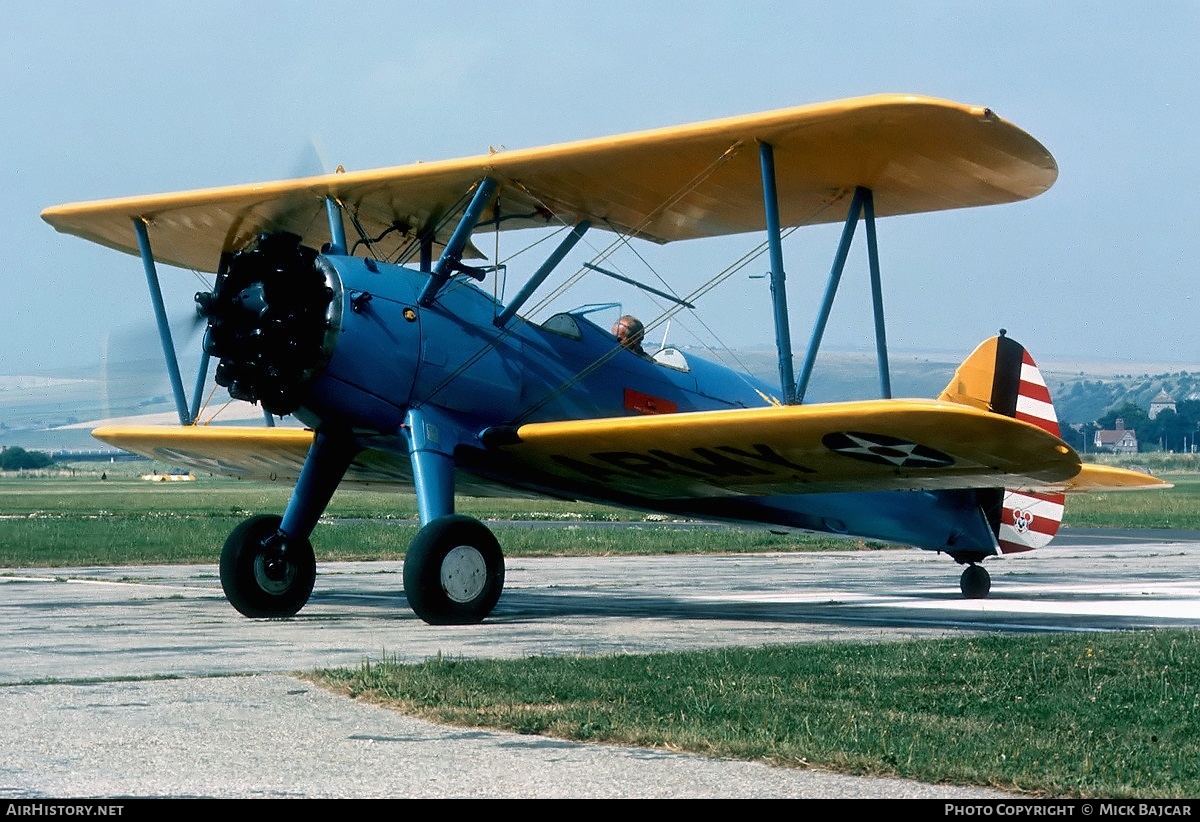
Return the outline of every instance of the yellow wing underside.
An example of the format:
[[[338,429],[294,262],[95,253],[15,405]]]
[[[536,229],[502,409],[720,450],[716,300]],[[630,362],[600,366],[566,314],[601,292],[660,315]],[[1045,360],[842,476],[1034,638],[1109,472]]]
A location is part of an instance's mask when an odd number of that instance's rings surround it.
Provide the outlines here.
[[[1081,463],[1077,454],[1058,439],[1033,425],[951,403],[920,400],[879,400],[873,401],[529,424],[518,428],[507,444],[477,451],[485,456],[465,461],[484,470],[459,485],[462,493],[497,493],[500,487],[564,489],[595,497],[610,492],[656,499],[839,492],[1003,487],[1033,491],[1076,491],[1166,487],[1158,478],[1126,470]],[[129,451],[201,472],[283,480],[297,477],[313,434],[297,429],[131,426],[97,429],[96,437]],[[346,476],[347,481],[411,486],[411,468],[406,455],[367,445]]]
[[[547,474],[597,477],[625,491],[653,498],[907,490],[941,490],[996,487],[1034,492],[1075,492],[1104,489],[1161,487],[1167,483],[1134,471],[1082,464],[1075,450],[1037,426],[997,414],[938,400],[906,399],[775,407],[643,417],[530,424],[517,429],[518,443],[504,449],[514,460]]]
[[[64,205],[46,209],[41,216],[56,229],[127,253],[139,253],[131,220],[147,220],[158,261],[203,271],[215,271],[221,252],[242,248],[262,232],[290,231],[315,248],[330,240],[324,200],[331,197],[343,206],[347,226],[377,240],[372,248],[376,257],[391,258],[442,219],[485,176],[499,182],[500,229],[571,225],[586,219],[603,228],[659,242],[733,234],[764,229],[759,143],[773,145],[782,225],[789,227],[844,220],[846,203],[858,185],[873,190],[876,215],[883,216],[1004,203],[1033,197],[1049,188],[1058,176],[1054,158],[1036,139],[984,108],[919,96],[878,95],[597,139],[458,159],[266,183]],[[443,243],[455,226],[436,229]]]

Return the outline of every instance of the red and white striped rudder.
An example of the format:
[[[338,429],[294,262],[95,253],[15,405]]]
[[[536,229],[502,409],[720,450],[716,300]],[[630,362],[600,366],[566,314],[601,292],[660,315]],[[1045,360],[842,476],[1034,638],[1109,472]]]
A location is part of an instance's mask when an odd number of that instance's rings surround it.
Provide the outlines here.
[[[1047,386],[1035,362],[1023,346],[1002,333],[984,342],[965,360],[939,398],[1005,415],[1035,425],[1056,436],[1062,435]],[[1062,521],[1065,495],[1027,492],[1010,489],[977,492],[981,506],[992,525],[1000,553],[1013,553],[1043,547],[1051,541]]]

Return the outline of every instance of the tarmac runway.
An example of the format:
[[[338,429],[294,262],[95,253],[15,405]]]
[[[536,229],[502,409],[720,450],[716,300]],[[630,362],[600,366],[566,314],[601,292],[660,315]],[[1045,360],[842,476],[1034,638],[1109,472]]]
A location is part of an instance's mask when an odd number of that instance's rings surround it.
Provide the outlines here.
[[[1067,532],[1048,549],[988,562],[993,592],[987,600],[963,601],[958,592],[959,567],[945,557],[914,550],[838,553],[576,559],[508,559],[505,592],[493,616],[479,626],[431,627],[411,615],[403,595],[400,562],[321,564],[313,598],[295,619],[276,621],[244,620],[226,604],[214,565],[0,571],[0,797],[206,796],[211,797],[997,797],[996,792],[852,777],[525,736],[437,726],[322,692],[292,672],[388,659],[416,661],[433,656],[518,658],[532,655],[630,653],[740,645],[955,636],[985,632],[1090,631],[1200,626],[1200,534],[1133,532]]]

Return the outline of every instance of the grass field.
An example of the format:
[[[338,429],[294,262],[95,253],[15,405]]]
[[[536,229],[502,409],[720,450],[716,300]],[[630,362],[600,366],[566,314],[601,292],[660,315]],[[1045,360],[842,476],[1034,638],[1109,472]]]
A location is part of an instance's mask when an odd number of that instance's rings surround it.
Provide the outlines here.
[[[933,783],[981,785],[1034,796],[1197,797],[1200,789],[1200,631],[1015,636],[886,643],[845,643],[635,656],[535,658],[517,661],[433,659],[419,665],[379,664],[309,674],[325,687],[442,722],[764,761],[788,767],[816,767],[850,773],[898,776]],[[64,476],[0,476],[0,567],[214,562],[232,525],[249,514],[283,510],[290,488],[206,477],[187,483],[151,483],[138,478],[145,466],[109,468],[105,479],[86,467]],[[763,530],[681,530],[631,512],[572,503],[463,499],[458,509],[484,519],[643,520],[636,542],[610,529],[513,529],[504,536],[509,555],[876,549],[881,546],[846,540],[773,535]],[[319,559],[398,559],[417,526],[412,495],[344,488],[336,496],[314,539]],[[1174,489],[1149,493],[1082,495],[1068,500],[1066,524],[1081,527],[1200,528],[1200,473],[1169,474]]]
[[[0,478],[0,567],[51,567],[171,563],[215,563],[225,539],[237,523],[253,513],[283,512],[290,487],[209,477],[186,483],[148,482],[132,477],[111,476],[105,480],[78,477]],[[456,502],[457,511],[488,520],[548,520],[564,524],[535,529],[513,529],[505,533],[505,552],[512,556],[649,554],[781,550],[825,550],[866,547],[863,543],[838,538],[783,536],[761,529],[683,530],[671,527],[660,518],[617,509],[557,501],[463,498]],[[318,560],[400,559],[419,526],[413,494],[345,488],[339,490],[312,538]],[[612,529],[578,529],[575,522],[619,520],[640,521],[637,541]]]
[[[238,522],[254,513],[282,512],[292,489],[285,485],[204,476],[187,483],[147,482],[140,478],[153,470],[150,464],[122,463],[104,466],[106,479],[100,480],[100,468],[86,465],[62,474],[0,476],[0,567],[32,567],[215,562],[226,536]],[[663,518],[617,508],[562,501],[460,498],[456,510],[481,519],[562,521],[564,526],[506,531],[505,550],[510,556],[658,554],[671,553],[881,549],[887,546],[833,537],[774,534],[763,528],[684,530],[673,528]],[[415,498],[411,493],[344,487],[338,491],[312,539],[319,560],[399,559],[418,527]],[[1160,491],[1071,495],[1063,524],[1077,527],[1200,528],[1200,472],[1163,474],[1176,486]],[[570,528],[571,522],[629,520],[643,522],[636,542],[616,530]]]

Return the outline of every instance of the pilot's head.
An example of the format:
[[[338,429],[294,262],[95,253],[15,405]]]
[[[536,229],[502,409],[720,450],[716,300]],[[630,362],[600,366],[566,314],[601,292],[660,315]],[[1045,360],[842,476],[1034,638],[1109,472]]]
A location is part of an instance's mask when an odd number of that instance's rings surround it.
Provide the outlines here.
[[[613,325],[612,332],[625,348],[636,351],[640,350],[645,331],[644,326],[639,320],[631,315],[624,315]]]

